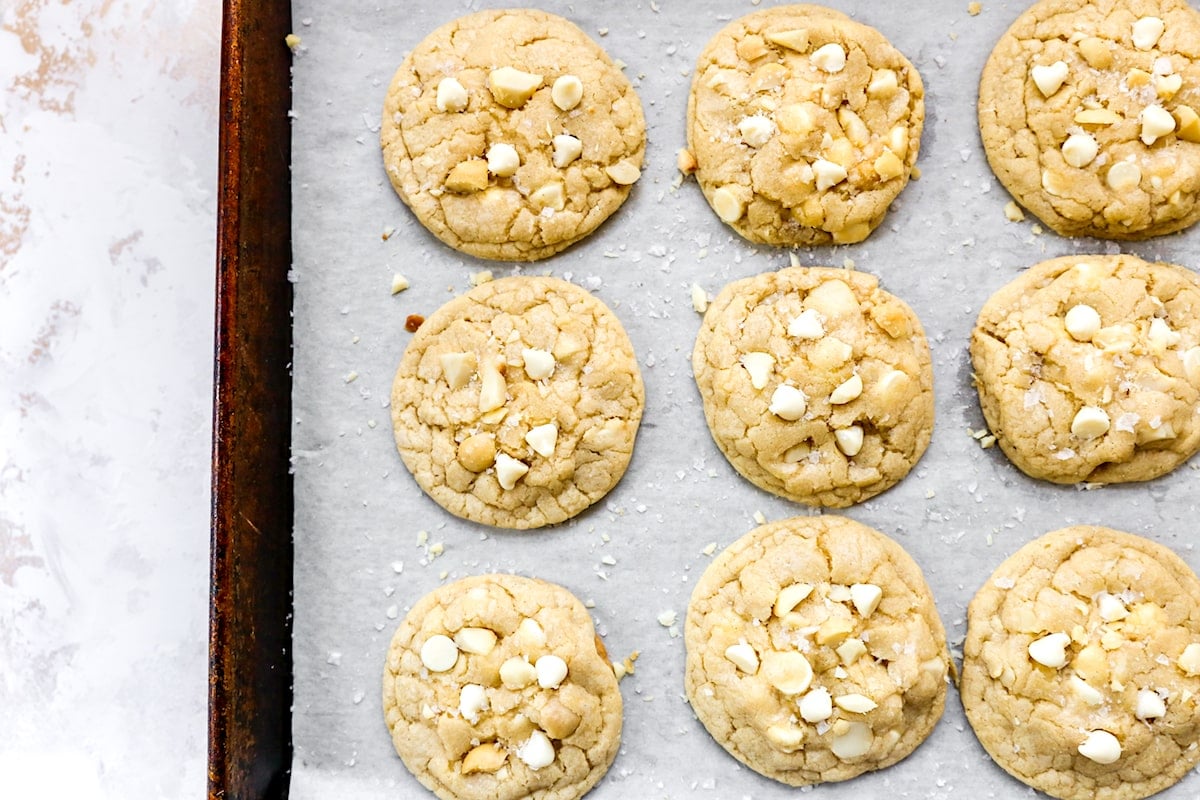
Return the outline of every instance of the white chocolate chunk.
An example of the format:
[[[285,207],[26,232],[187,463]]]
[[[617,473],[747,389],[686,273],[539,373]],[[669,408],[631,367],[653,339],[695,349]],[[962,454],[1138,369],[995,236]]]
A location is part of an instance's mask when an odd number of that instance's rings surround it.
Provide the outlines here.
[[[555,753],[553,745],[548,737],[541,730],[534,730],[527,741],[517,747],[516,754],[525,764],[535,771],[550,765],[555,760]]]
[[[484,687],[477,684],[465,684],[460,691],[459,711],[463,718],[473,724],[477,723],[481,712],[490,708]]]
[[[527,647],[544,647],[546,643],[546,635],[541,625],[535,620],[531,618],[526,618],[519,624],[517,632],[519,637]]]
[[[1077,304],[1068,310],[1064,318],[1064,325],[1069,335],[1077,341],[1085,342],[1090,341],[1099,331],[1102,326],[1100,315],[1093,307],[1085,304]]]
[[[524,72],[508,66],[491,71],[489,75],[489,87],[494,99],[501,105],[511,109],[516,109],[522,107],[542,84],[543,76]]]
[[[826,73],[835,74],[843,70],[846,63],[846,52],[838,43],[828,43],[815,50],[810,57],[813,64]]]
[[[775,361],[772,355],[764,352],[754,351],[741,356],[740,362],[749,374],[752,386],[757,390],[764,389],[769,380]]]
[[[1191,643],[1185,647],[1178,660],[1178,666],[1186,675],[1191,676],[1200,675],[1200,644],[1196,643]]]
[[[693,310],[702,315],[707,309],[708,305],[708,296],[704,289],[698,283],[693,283],[691,287],[690,293]]]
[[[1068,681],[1070,687],[1077,697],[1088,705],[1096,707],[1104,704],[1104,695],[1078,676],[1073,674]]]
[[[503,489],[512,490],[515,486],[517,481],[529,471],[529,467],[522,462],[502,452],[496,454],[495,463],[495,468],[497,479]]]
[[[792,695],[803,693],[811,684],[813,673],[811,666],[803,654],[795,651],[778,652],[769,650],[762,658],[762,669],[767,682],[783,694]]]
[[[721,186],[714,191],[712,197],[712,205],[719,218],[728,223],[733,223],[740,219],[745,211],[745,205],[740,196],[728,187]]]
[[[724,655],[731,662],[741,671],[751,675],[755,674],[759,667],[759,659],[753,647],[743,641],[726,648]]]
[[[1189,382],[1195,385],[1200,385],[1200,346],[1196,346],[1188,349],[1183,356],[1183,363],[1186,376]]]
[[[502,407],[507,399],[507,387],[504,375],[499,371],[497,359],[484,359],[480,369],[481,385],[478,407],[481,412],[487,412]]]
[[[410,283],[407,277],[400,273],[394,273],[391,285],[391,294],[394,295],[406,290],[410,287]]]
[[[1152,348],[1159,352],[1176,345],[1181,341],[1181,334],[1171,329],[1165,319],[1155,317],[1151,321],[1148,332],[1148,338]]]
[[[861,396],[863,389],[863,382],[859,375],[855,374],[834,389],[829,398],[830,403],[836,405],[842,405],[850,402]]]
[[[556,362],[553,354],[545,350],[534,348],[526,348],[521,351],[525,372],[531,380],[544,380],[550,378],[556,366]]]
[[[789,323],[787,331],[789,336],[801,339],[818,339],[825,334],[822,318],[818,311],[810,308],[804,310]]]
[[[1098,153],[1098,144],[1094,137],[1086,133],[1078,133],[1070,135],[1062,146],[1061,150],[1065,161],[1072,167],[1081,168],[1092,162]]]
[[[524,439],[537,454],[543,457],[549,457],[553,455],[557,443],[558,429],[557,425],[552,422],[530,428]]]
[[[537,677],[536,668],[522,657],[512,657],[503,662],[500,668],[500,677],[503,685],[509,689],[521,689],[533,683]]]
[[[562,658],[556,655],[548,654],[538,658],[534,664],[536,672],[538,685],[542,688],[547,689],[558,688],[568,673],[568,666]]]
[[[830,748],[834,755],[843,760],[860,757],[868,753],[873,742],[873,734],[869,726],[862,722],[853,722],[848,724],[841,734],[835,734],[830,744]]]
[[[453,640],[444,635],[436,634],[425,641],[420,650],[420,658],[423,665],[431,672],[444,672],[453,668],[458,660],[459,651]]]
[[[765,34],[765,39],[772,44],[802,53],[808,50],[809,44],[809,34],[807,29],[795,29],[779,32],[769,32]]]
[[[577,137],[567,134],[560,134],[553,137],[552,143],[553,151],[552,161],[555,167],[560,169],[564,168],[581,156],[583,151],[582,142]]]
[[[766,732],[767,739],[778,749],[784,752],[794,752],[802,748],[804,737],[804,730],[801,728],[783,725],[771,725]]]
[[[492,651],[497,641],[497,635],[491,630],[486,628],[472,627],[465,627],[455,633],[454,641],[459,650],[468,654],[481,655],[487,655]]]
[[[1066,648],[1071,640],[1068,634],[1059,632],[1050,634],[1034,641],[1029,644],[1028,649],[1029,656],[1036,662],[1044,666],[1056,669],[1061,668],[1067,664]]]
[[[835,442],[839,450],[846,456],[850,458],[854,457],[861,451],[864,441],[864,432],[862,427],[858,425],[852,425],[848,427],[835,430],[834,435]]]
[[[797,388],[788,384],[780,384],[773,393],[768,409],[772,413],[785,420],[792,421],[799,419],[807,409],[807,397],[804,392]]]
[[[1151,145],[1160,138],[1169,134],[1175,130],[1175,118],[1160,105],[1151,105],[1144,108],[1140,116],[1141,124],[1140,137],[1144,144]]]
[[[879,69],[874,71],[867,89],[868,96],[886,99],[895,95],[898,90],[898,80],[896,72],[890,69]]]
[[[446,77],[439,82],[436,92],[436,106],[439,111],[446,113],[460,112],[466,109],[469,99],[467,91],[458,80],[452,77]]]
[[[1142,177],[1142,171],[1137,164],[1127,161],[1123,161],[1112,165],[1107,173],[1106,180],[1109,187],[1116,191],[1124,193],[1132,190],[1139,185]]]
[[[578,106],[582,99],[583,93],[583,86],[581,80],[576,76],[567,74],[557,78],[552,86],[551,95],[553,103],[562,111],[569,111]]]
[[[1089,440],[1102,435],[1108,431],[1110,426],[1110,420],[1107,413],[1103,409],[1093,406],[1083,406],[1075,415],[1072,421],[1071,428],[1072,434],[1084,440]]]
[[[1135,718],[1142,720],[1146,720],[1162,718],[1166,715],[1166,703],[1156,692],[1146,689],[1138,690],[1136,701]]]
[[[775,131],[775,127],[771,120],[759,113],[745,118],[737,126],[743,142],[751,147],[758,148],[766,144]]]
[[[838,164],[823,158],[819,158],[811,165],[816,177],[816,188],[820,191],[824,191],[845,180],[848,175],[847,169]]]
[[[850,586],[850,593],[851,601],[858,612],[863,618],[867,618],[878,608],[882,595],[882,589],[877,585],[866,583],[857,583]]]
[[[847,639],[841,644],[835,650],[844,666],[851,666],[859,658],[867,653],[868,649],[861,639],[852,637]]]
[[[476,357],[473,353],[455,352],[440,354],[439,360],[442,371],[451,390],[457,390],[467,385],[470,381],[475,372],[476,364]]]
[[[1035,84],[1044,97],[1048,98],[1057,93],[1066,80],[1069,74],[1069,66],[1063,61],[1059,60],[1050,65],[1034,65],[1031,70],[1031,76]]]
[[[1135,47],[1140,50],[1149,50],[1155,46],[1165,29],[1165,24],[1162,19],[1152,16],[1139,18],[1132,26],[1131,37]]]
[[[1128,617],[1129,612],[1124,603],[1118,596],[1106,592],[1100,594],[1097,599],[1098,610],[1101,618],[1107,622],[1113,622],[1122,620]]]
[[[511,177],[516,173],[520,165],[519,154],[512,145],[505,143],[499,143],[491,145],[486,153],[488,171],[498,177]]]
[[[833,715],[833,704],[830,692],[823,687],[818,687],[804,695],[799,704],[799,711],[802,718],[807,722],[816,723],[827,720]]]
[[[834,699],[834,703],[841,709],[854,713],[866,713],[878,707],[878,704],[868,697],[864,695],[856,693],[841,695]]]
[[[1111,764],[1118,760],[1121,754],[1121,745],[1115,736],[1107,731],[1098,730],[1089,732],[1086,739],[1078,746],[1078,752],[1085,757],[1099,764]]]
[[[805,583],[795,583],[781,589],[773,606],[773,613],[778,617],[782,617],[793,610],[812,593],[813,589],[812,585]]]

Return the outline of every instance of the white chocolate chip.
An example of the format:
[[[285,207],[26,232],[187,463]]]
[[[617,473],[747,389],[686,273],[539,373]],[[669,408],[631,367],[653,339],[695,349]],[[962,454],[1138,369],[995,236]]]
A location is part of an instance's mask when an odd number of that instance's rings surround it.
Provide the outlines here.
[[[838,43],[828,43],[815,50],[810,57],[813,64],[826,73],[835,74],[842,71],[846,63],[846,52]]]
[[[1168,100],[1175,96],[1182,89],[1183,80],[1181,75],[1177,74],[1168,74],[1166,75],[1155,75],[1154,82],[1156,92],[1160,99]]]
[[[547,736],[541,730],[534,730],[531,734],[529,739],[519,746],[516,751],[518,758],[535,771],[550,765],[554,761],[555,753],[553,745]]]
[[[511,177],[516,173],[520,165],[520,160],[517,150],[512,145],[505,143],[498,143],[490,146],[486,154],[488,171],[498,177]]]
[[[501,105],[511,109],[516,109],[522,107],[542,84],[543,76],[524,72],[511,67],[506,66],[492,71],[489,75],[489,87],[494,99]]]
[[[846,639],[842,644],[835,648],[835,651],[838,655],[844,666],[851,666],[859,658],[867,653],[868,649],[861,639],[852,637]]]
[[[391,294],[394,295],[406,290],[410,287],[410,282],[402,273],[394,273],[391,285]]]
[[[1138,690],[1136,701],[1135,718],[1142,720],[1146,720],[1162,718],[1166,715],[1166,703],[1156,692],[1146,689]]]
[[[754,351],[741,356],[740,363],[749,372],[752,388],[759,390],[764,389],[769,380],[775,361],[771,355],[764,352]]]
[[[834,438],[838,449],[846,456],[850,458],[854,457],[861,451],[864,441],[864,432],[862,427],[858,425],[851,425],[850,427],[834,430]]]
[[[1085,757],[1099,764],[1111,764],[1118,760],[1121,754],[1121,745],[1114,735],[1106,731],[1099,730],[1089,732],[1086,739],[1078,746],[1078,752]]]
[[[1193,676],[1200,675],[1200,644],[1196,643],[1191,643],[1185,647],[1178,660],[1178,667],[1188,676]]]
[[[803,693],[811,684],[813,673],[811,666],[803,654],[795,651],[778,652],[769,650],[762,658],[762,668],[766,681],[783,694],[792,695]]]
[[[581,80],[576,76],[567,74],[557,78],[552,86],[551,97],[556,107],[563,111],[569,111],[578,106],[582,99],[583,93],[583,86]]]
[[[1175,130],[1175,118],[1160,105],[1151,105],[1144,108],[1140,116],[1141,124],[1140,137],[1144,144],[1151,145],[1160,138],[1169,134]]]
[[[583,147],[581,140],[574,136],[567,134],[560,134],[553,137],[552,143],[553,151],[552,161],[555,167],[561,169],[567,166],[582,155]]]
[[[850,598],[855,608],[863,618],[867,618],[878,608],[882,595],[882,590],[879,586],[872,584],[857,583],[850,586]]]
[[[1029,644],[1028,649],[1029,656],[1036,662],[1044,666],[1056,669],[1061,668],[1067,664],[1066,648],[1071,640],[1068,634],[1059,632],[1050,634],[1034,641]]]
[[[809,33],[807,29],[795,29],[779,32],[769,32],[765,34],[765,39],[772,44],[802,53],[808,50],[809,44]]]
[[[804,310],[788,324],[787,335],[801,339],[820,339],[825,333],[822,318],[818,311],[810,308]]]
[[[739,132],[744,143],[755,148],[761,147],[767,143],[775,130],[774,124],[766,117],[760,114],[744,117],[738,125]]]
[[[1165,30],[1165,22],[1158,17],[1148,16],[1138,19],[1132,26],[1131,38],[1135,47],[1140,50],[1148,50],[1154,47]]]
[[[623,160],[617,163],[605,167],[605,172],[614,183],[624,186],[636,183],[639,178],[641,173],[639,168],[631,162]]]
[[[1123,601],[1117,596],[1104,592],[1099,595],[1097,599],[1097,604],[1100,617],[1107,622],[1113,622],[1125,619],[1129,613]]]
[[[497,635],[491,630],[486,628],[466,627],[459,630],[454,637],[454,641],[459,650],[466,653],[476,655],[487,655],[492,651],[497,641]]]
[[[452,353],[445,353],[439,356],[439,360],[443,373],[451,390],[457,390],[467,385],[475,372],[476,364],[476,358],[473,353],[456,352]]]
[[[880,177],[885,180],[890,180],[902,176],[905,171],[905,166],[902,160],[894,153],[890,149],[885,147],[881,154],[871,164]]]
[[[497,359],[484,359],[480,369],[481,385],[478,407],[481,412],[488,412],[500,408],[507,401],[507,387],[505,377],[499,370]]]
[[[503,489],[512,490],[515,486],[517,481],[529,471],[529,467],[522,462],[502,452],[496,454],[495,463],[495,470],[497,479]]]
[[[813,589],[812,585],[805,583],[795,583],[781,589],[773,606],[773,613],[778,617],[782,617],[793,610],[812,593]]]
[[[1108,431],[1110,426],[1109,416],[1103,409],[1093,406],[1083,406],[1075,415],[1071,424],[1071,431],[1073,435],[1085,440],[1090,440],[1102,435]]]
[[[1104,697],[1102,693],[1076,675],[1072,675],[1068,682],[1071,689],[1081,700],[1091,706],[1096,707],[1104,704]]]
[[[453,668],[458,660],[459,651],[453,640],[444,635],[436,634],[425,641],[420,650],[420,658],[423,665],[431,672],[444,672]]]
[[[1031,76],[1035,84],[1044,97],[1050,97],[1058,91],[1066,80],[1069,74],[1069,66],[1063,61],[1059,60],[1050,65],[1034,65],[1031,70]]]
[[[546,638],[545,633],[541,625],[535,620],[531,618],[527,618],[522,620],[518,627],[518,635],[526,646],[537,647],[544,647],[546,643]]]
[[[754,675],[759,669],[759,659],[753,647],[744,641],[726,648],[724,656],[740,670],[750,675]]]
[[[890,69],[880,69],[874,71],[867,89],[868,96],[887,99],[895,95],[898,90],[898,80],[896,72]]]
[[[1093,307],[1085,304],[1077,304],[1068,310],[1064,318],[1064,325],[1069,335],[1077,341],[1085,342],[1090,341],[1099,331],[1102,326],[1100,315]]]
[[[820,191],[824,191],[845,180],[848,175],[847,170],[839,164],[819,157],[811,166],[816,177],[816,188]]]
[[[863,382],[859,375],[855,374],[834,389],[829,398],[830,403],[836,405],[842,405],[851,402],[860,396],[863,391]]]
[[[830,744],[830,748],[834,755],[841,759],[859,758],[869,752],[874,737],[870,727],[864,722],[852,722],[845,727],[840,734],[836,733]]]
[[[522,350],[522,358],[526,375],[533,380],[544,380],[550,378],[554,371],[556,364],[553,354],[545,350],[534,348],[527,348]]]
[[[815,723],[826,721],[832,716],[833,708],[832,698],[829,691],[823,687],[818,687],[804,695],[799,704],[799,713],[806,722]]]
[[[1108,171],[1106,181],[1109,187],[1116,191],[1124,193],[1135,189],[1140,183],[1142,176],[1142,171],[1137,164],[1127,161],[1122,161],[1112,165]]]
[[[569,672],[566,662],[560,657],[549,653],[538,658],[534,664],[536,672],[538,685],[542,688],[549,689],[558,688]]]
[[[721,186],[714,191],[712,197],[712,205],[719,218],[727,223],[733,223],[740,219],[745,211],[745,204],[737,193],[728,187]]]
[[[533,683],[537,677],[537,673],[535,667],[522,657],[512,657],[503,662],[500,668],[500,677],[504,686],[509,689],[521,689]]]
[[[692,306],[695,312],[703,314],[707,310],[708,304],[708,296],[704,289],[696,283],[693,283],[690,291]]]
[[[452,77],[446,77],[439,82],[436,92],[436,106],[439,111],[447,113],[461,112],[467,108],[469,98],[466,90],[459,81]]]
[[[772,413],[785,420],[792,421],[799,419],[807,409],[807,397],[803,391],[788,384],[780,384],[773,393],[768,409]]]
[[[1151,321],[1148,332],[1148,338],[1152,348],[1158,353],[1181,342],[1181,334],[1171,329],[1165,319],[1155,317]]]
[[[473,724],[477,723],[481,712],[489,708],[488,700],[483,686],[476,684],[465,684],[460,691],[459,711],[463,718]]]
[[[1062,146],[1061,150],[1065,161],[1072,167],[1081,168],[1092,162],[1098,153],[1098,145],[1094,137],[1086,133],[1077,133],[1069,136]]]
[[[553,455],[557,443],[558,429],[557,425],[552,422],[530,428],[524,439],[537,454],[543,457],[549,457]]]
[[[856,693],[851,694],[841,695],[834,699],[834,703],[841,709],[854,713],[867,713],[879,706],[869,697]]]
[[[1200,385],[1200,346],[1196,346],[1188,349],[1183,356],[1183,363],[1186,376],[1189,382],[1195,385]]]

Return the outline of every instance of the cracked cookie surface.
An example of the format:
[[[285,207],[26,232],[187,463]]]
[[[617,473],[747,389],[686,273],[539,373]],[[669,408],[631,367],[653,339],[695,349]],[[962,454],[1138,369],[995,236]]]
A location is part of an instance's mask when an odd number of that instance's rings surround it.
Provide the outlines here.
[[[1200,708],[1200,582],[1178,555],[1147,539],[1101,527],[1077,526],[1049,533],[1021,548],[1000,565],[970,603],[960,691],[967,716],[984,748],[1003,769],[1032,787],[1066,800],[1137,800],[1172,786],[1200,760]]]
[[[904,302],[881,289],[876,278],[866,273],[827,268],[787,268],[728,284],[709,307],[697,335],[692,362],[707,421],[716,444],[739,473],[762,489],[813,506],[844,507],[863,501],[893,486],[909,472],[929,444],[934,416],[932,369],[928,345],[918,318]]]
[[[1013,197],[1055,231],[1066,236],[1094,236],[1117,239],[1138,239],[1182,230],[1200,218],[1200,15],[1181,0],[1043,0],[1022,13],[999,41],[985,65],[980,82],[978,116],[984,148],[993,171]]]
[[[476,256],[497,260],[530,261],[548,257],[591,233],[623,203],[640,174],[645,144],[645,124],[641,105],[630,83],[603,50],[572,23],[562,17],[532,9],[480,11],[443,25],[418,44],[397,70],[386,95],[380,136],[385,168],[393,187],[425,227],[450,246]]]
[[[585,794],[603,776],[617,754],[622,724],[622,700],[613,670],[584,605],[563,587],[539,580],[498,574],[463,579],[436,589],[413,606],[392,638],[383,675],[382,701],[385,720],[398,755],[421,783],[445,800],[514,800],[531,796],[554,800],[573,800]]]
[[[1058,483],[1143,481],[1164,475],[1200,450],[1200,279],[1183,267],[1120,256],[1067,256],[1034,265],[991,297],[981,310],[970,344],[976,384],[986,422],[1009,460],[1028,475]]]
[[[700,187],[717,216],[750,241],[780,246],[861,242],[880,224],[892,202],[907,183],[917,157],[924,118],[924,88],[916,68],[877,31],[836,11],[813,5],[788,5],[756,12],[730,23],[713,37],[698,59],[688,104],[687,135]]]
[[[879,532],[844,517],[828,515],[787,519],[758,527],[720,553],[699,580],[690,600],[685,628],[687,696],[700,720],[718,743],[755,772],[794,786],[849,779],[864,772],[889,766],[906,757],[929,735],[944,710],[947,676],[951,668],[943,627],[920,568],[899,545]]]
[[[391,402],[392,423],[400,456],[423,490],[452,514],[503,528],[533,528],[564,521],[596,502],[614,487],[628,467],[644,406],[644,389],[633,348],[620,322],[603,303],[578,286],[550,277],[515,276],[484,283],[441,307],[421,325],[406,349],[393,383]]]

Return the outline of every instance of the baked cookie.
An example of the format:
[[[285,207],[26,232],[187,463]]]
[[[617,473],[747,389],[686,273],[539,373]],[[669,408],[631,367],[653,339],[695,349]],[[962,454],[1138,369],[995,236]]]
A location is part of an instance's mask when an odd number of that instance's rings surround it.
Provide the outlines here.
[[[921,456],[930,440],[934,414],[932,369],[928,345],[918,319],[905,303],[879,288],[877,279],[866,273],[827,268],[787,268],[728,284],[709,307],[697,336],[692,361],[708,424],[716,444],[739,473],[762,489],[812,506],[845,507],[874,496],[901,480]]]
[[[392,423],[400,456],[423,490],[453,515],[502,528],[534,528],[567,520],[600,499],[616,485],[628,465],[644,406],[644,388],[632,346],[619,321],[603,303],[578,286],[550,277],[514,276],[485,283],[443,305],[420,326],[407,347],[394,380],[391,398]]]
[[[716,215],[749,241],[777,245],[802,245],[860,242],[881,222],[892,202],[907,183],[918,153],[924,117],[923,85],[916,68],[877,31],[830,9],[810,5],[787,5],[759,11],[733,21],[714,36],[698,59],[688,104],[687,135],[699,185]]]
[[[483,258],[518,261],[546,258],[588,235],[619,207],[640,175],[645,143],[645,124],[641,105],[628,79],[596,43],[570,21],[536,9],[479,11],[441,26],[415,47],[397,71],[386,94],[380,135],[386,172],[395,189],[425,227],[453,248]]]
[[[1051,228],[1064,236],[1095,236],[1114,239],[1139,239],[1181,230],[1200,219],[1200,15],[1183,0],[1042,0],[1021,14],[996,45],[983,70],[979,90],[978,117],[984,147],[993,172],[1013,197]]]
[[[383,675],[383,710],[394,747],[408,769],[428,788],[445,800],[515,800],[533,796],[554,800],[572,800],[585,794],[603,776],[617,754],[622,724],[622,700],[613,670],[584,605],[563,587],[537,580],[498,574],[463,579],[435,590],[414,605],[392,638]]]
[[[1172,551],[1144,538],[1102,527],[1078,526],[1056,531],[1025,545],[1003,563],[970,602],[960,690],[966,714],[984,748],[1003,769],[1032,787],[1065,800],[1138,800],[1173,785],[1200,760],[1200,580]]]
[[[1033,266],[985,302],[972,335],[970,349],[982,409],[989,428],[1010,460],[1027,475],[1057,483],[1094,482],[1106,483],[1150,480],[1169,472],[1200,449],[1200,278],[1179,266],[1148,263],[1130,255],[1061,257]]]
[[[825,516],[791,518],[756,528],[717,556],[696,585],[689,605],[685,630],[687,695],[699,719],[718,743],[755,772],[794,786],[849,779],[864,772],[889,766],[906,757],[926,738],[943,713],[950,662],[943,628],[920,568],[900,546],[884,535],[845,517]]]

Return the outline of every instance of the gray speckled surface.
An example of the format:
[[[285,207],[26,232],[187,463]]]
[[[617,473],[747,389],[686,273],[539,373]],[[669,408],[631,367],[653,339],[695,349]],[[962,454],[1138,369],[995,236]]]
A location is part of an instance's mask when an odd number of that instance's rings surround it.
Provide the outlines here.
[[[682,698],[683,639],[656,621],[661,611],[677,611],[679,633],[692,585],[711,560],[701,552],[712,541],[723,547],[755,526],[755,511],[771,519],[811,512],[756,489],[736,475],[710,440],[689,366],[699,316],[690,307],[693,281],[713,294],[729,281],[788,264],[787,251],[749,246],[715,218],[692,180],[675,189],[675,150],[684,143],[684,116],[693,63],[706,42],[726,21],[764,6],[748,2],[538,3],[573,20],[625,64],[643,102],[649,133],[646,168],[630,199],[596,234],[557,257],[522,268],[459,256],[428,235],[396,197],[385,177],[377,145],[378,117],[386,85],[408,49],[440,23],[492,3],[394,4],[339,2],[336,14],[312,0],[296,0],[293,26],[304,42],[295,60],[294,147],[296,565],[295,584],[295,696],[293,797],[427,796],[394,755],[380,712],[380,673],[390,634],[414,601],[442,581],[486,571],[510,571],[555,580],[595,604],[594,619],[614,658],[638,649],[637,673],[620,684],[626,701],[622,749],[612,769],[588,798],[784,798],[797,792],[745,770],[708,737]],[[862,1],[831,4],[882,31],[920,69],[928,92],[919,181],[909,184],[881,228],[862,244],[797,250],[800,264],[841,266],[848,258],[914,307],[931,339],[938,416],[931,446],[915,470],[899,486],[845,513],[894,537],[924,568],[958,658],[970,596],[1003,559],[1040,533],[1077,523],[1098,523],[1145,535],[1176,550],[1195,568],[1190,521],[1197,515],[1196,461],[1153,483],[1087,491],[1032,482],[1008,463],[997,447],[983,451],[967,431],[982,427],[965,346],[976,314],[986,298],[1025,267],[1051,256],[1121,251],[1196,267],[1200,230],[1143,243],[1116,244],[1035,234],[1033,220],[1010,224],[1002,211],[1009,198],[991,174],[978,139],[974,108],[978,75],[993,44],[1025,4],[984,2],[981,15],[969,16],[966,0],[890,5]],[[484,268],[500,275],[549,272],[592,289],[621,318],[637,350],[646,386],[647,410],[629,472],[608,498],[568,524],[534,533],[496,531],[458,520],[423,496],[395,453],[386,408],[393,371],[407,342],[405,315],[430,313]],[[831,798],[1011,797],[1033,794],[993,765],[975,739],[951,687],[945,716],[925,745],[896,767],[817,790]],[[1200,779],[1191,774],[1162,798],[1193,797]],[[422,529],[445,551],[433,561],[417,542]],[[394,297],[389,292],[393,272],[405,273],[413,287]]]

